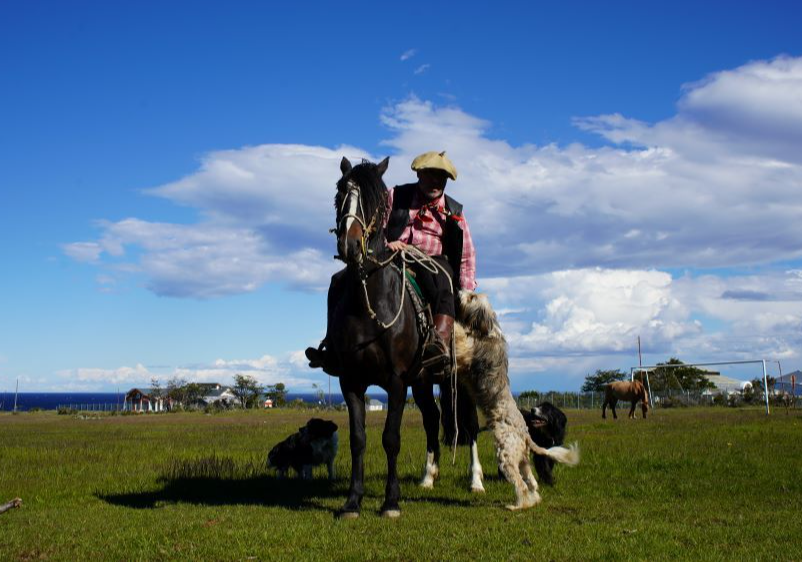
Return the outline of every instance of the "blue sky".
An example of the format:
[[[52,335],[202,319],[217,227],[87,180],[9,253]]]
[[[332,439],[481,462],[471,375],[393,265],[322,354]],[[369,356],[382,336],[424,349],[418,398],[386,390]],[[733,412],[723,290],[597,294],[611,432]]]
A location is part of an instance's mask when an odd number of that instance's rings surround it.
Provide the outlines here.
[[[799,369],[802,314],[802,229],[798,224],[802,170],[802,9],[792,2],[591,2],[350,4],[238,2],[5,2],[0,9],[0,388],[12,388],[17,377],[28,391],[110,390],[177,376],[198,380],[225,380],[241,372],[303,392],[325,378],[302,363],[300,350],[320,339],[324,330],[324,288],[335,266],[330,235],[331,199],[339,157],[391,157],[390,183],[411,181],[410,159],[423,150],[449,150],[461,175],[447,190],[463,202],[477,242],[480,289],[490,294],[509,339],[514,389],[574,389],[595,369],[627,368],[637,361],[635,339],[641,334],[647,364],[678,355],[686,361],[779,358],[785,371]]]

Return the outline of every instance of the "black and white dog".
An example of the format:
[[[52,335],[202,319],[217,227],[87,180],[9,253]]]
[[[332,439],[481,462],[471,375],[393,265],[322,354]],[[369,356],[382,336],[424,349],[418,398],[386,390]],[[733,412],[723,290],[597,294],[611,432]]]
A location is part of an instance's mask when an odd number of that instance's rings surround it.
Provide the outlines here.
[[[338,448],[338,441],[337,426],[334,422],[317,418],[313,418],[308,421],[306,425],[271,449],[268,455],[268,467],[276,469],[280,478],[286,476],[289,468],[293,468],[299,477],[306,479],[311,479],[313,466],[324,464],[328,467],[329,479],[335,479],[334,463]]]
[[[564,442],[567,424],[567,417],[559,408],[546,401],[528,411],[521,409],[531,438],[538,445],[545,448],[562,445]],[[536,471],[540,480],[553,487],[554,482],[552,471],[555,462],[545,456],[533,454],[533,458]]]

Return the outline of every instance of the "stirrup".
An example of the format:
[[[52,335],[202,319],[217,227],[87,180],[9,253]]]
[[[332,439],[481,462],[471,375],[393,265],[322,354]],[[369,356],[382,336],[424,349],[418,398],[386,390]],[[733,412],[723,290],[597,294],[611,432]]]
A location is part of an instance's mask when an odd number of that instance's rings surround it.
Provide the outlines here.
[[[449,373],[451,366],[451,355],[446,346],[439,337],[435,337],[435,339],[425,345],[421,366],[434,375],[443,375]]]

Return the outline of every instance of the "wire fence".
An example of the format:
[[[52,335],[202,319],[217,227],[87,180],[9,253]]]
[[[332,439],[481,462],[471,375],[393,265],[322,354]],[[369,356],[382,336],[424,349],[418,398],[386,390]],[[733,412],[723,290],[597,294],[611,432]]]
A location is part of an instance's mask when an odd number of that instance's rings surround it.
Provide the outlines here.
[[[765,400],[762,392],[757,392],[750,397],[737,393],[716,393],[670,390],[666,391],[653,392],[653,401],[652,408],[664,408],[698,406],[742,406],[746,404],[762,405]],[[545,401],[563,409],[586,409],[601,410],[604,399],[604,392],[592,392],[586,393],[550,391],[536,394],[528,393],[516,397],[516,402],[519,407],[528,410]],[[57,411],[96,412],[150,411],[150,409],[124,403],[71,403],[57,405]],[[771,405],[777,407],[802,408],[802,395],[794,396],[781,392],[770,393],[769,397]],[[617,406],[623,408],[629,402],[619,400]],[[407,407],[413,409],[417,408],[410,398]]]
[[[69,404],[59,404],[57,407],[57,411],[68,411],[91,412],[112,412],[116,411],[119,412],[125,409],[125,404],[109,403],[71,403]]]
[[[653,392],[652,397],[653,401],[652,408],[663,408],[705,406],[723,406],[764,405],[765,397],[762,392],[757,392],[750,396],[739,393],[669,390],[665,391]],[[525,409],[530,409],[545,401],[564,409],[594,409],[601,410],[604,400],[604,392],[577,393],[573,392],[554,392],[534,393],[516,397],[516,402],[519,407]],[[791,408],[802,408],[802,396],[793,396],[779,392],[770,392],[769,399],[772,406],[785,406]],[[631,404],[627,401],[619,400],[616,408]]]

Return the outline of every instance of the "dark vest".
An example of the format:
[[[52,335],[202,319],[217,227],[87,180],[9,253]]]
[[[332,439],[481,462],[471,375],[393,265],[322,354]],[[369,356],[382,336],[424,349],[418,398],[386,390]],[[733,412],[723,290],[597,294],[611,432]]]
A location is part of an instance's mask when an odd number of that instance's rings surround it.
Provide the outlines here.
[[[408,224],[410,218],[409,213],[412,201],[417,189],[417,183],[401,185],[394,189],[393,207],[391,211],[386,230],[386,237],[388,241],[394,241],[398,239]],[[455,290],[460,289],[460,272],[463,250],[463,232],[459,222],[450,215],[448,215],[445,222],[443,240],[443,253],[452,269],[455,286]],[[452,214],[460,216],[464,206],[446,194],[445,199],[446,210]]]

